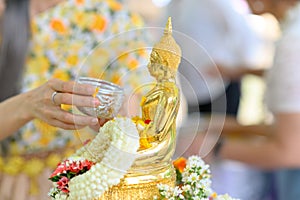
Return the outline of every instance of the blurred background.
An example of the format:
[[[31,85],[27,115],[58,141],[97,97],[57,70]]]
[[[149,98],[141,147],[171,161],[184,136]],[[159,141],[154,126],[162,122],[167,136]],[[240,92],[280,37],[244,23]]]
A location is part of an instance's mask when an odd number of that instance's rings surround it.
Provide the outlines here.
[[[178,127],[179,140],[174,158],[184,155],[186,148],[189,144],[189,132],[205,131],[207,116],[213,112],[230,115],[242,125],[268,124],[272,123],[273,119],[265,104],[264,95],[266,86],[264,72],[271,68],[274,54],[274,45],[280,34],[279,23],[274,16],[268,13],[259,16],[252,14],[245,0],[124,0],[110,1],[102,8],[90,9],[88,3],[92,1],[73,0],[79,4],[85,3],[85,9],[94,12],[102,12],[113,25],[107,26],[106,21],[100,18],[94,29],[100,29],[99,34],[89,33],[84,26],[90,22],[78,20],[86,13],[79,13],[76,17],[78,24],[82,30],[73,32],[76,37],[67,39],[73,42],[71,47],[61,38],[43,26],[54,16],[73,16],[73,11],[69,8],[65,11],[61,8],[51,11],[49,15],[37,15],[37,25],[32,27],[39,36],[35,38],[35,46],[30,56],[29,69],[23,85],[28,85],[35,87],[44,82],[50,77],[66,79],[72,79],[76,70],[70,72],[71,66],[76,66],[79,59],[76,55],[86,56],[86,52],[80,48],[89,45],[95,48],[95,41],[104,39],[119,31],[142,26],[149,27],[164,27],[168,17],[172,16],[174,36],[183,51],[183,58],[180,66],[178,78],[183,95]],[[49,184],[45,184],[45,188],[40,188],[57,162],[61,160],[61,155],[68,155],[72,153],[70,145],[74,138],[79,137],[77,133],[68,135],[53,127],[49,128],[45,123],[35,121],[27,126],[21,134],[9,139],[1,144],[0,171],[4,165],[0,175],[0,195],[4,195],[4,200],[43,199],[49,188]],[[246,200],[273,200],[272,196],[266,194],[269,190],[270,179],[268,173],[238,162],[226,160],[211,165],[212,171],[213,188],[219,193],[227,193],[234,197]],[[138,56],[134,55],[124,56],[120,63],[115,63],[118,67],[122,62],[134,69],[139,65],[145,65],[145,52],[137,52]],[[99,63],[109,60],[114,53],[106,51],[108,47],[99,50],[92,61],[95,65],[94,72],[99,73]],[[13,157],[7,166],[19,166],[18,171],[4,166],[6,157],[1,155],[7,153],[3,149],[10,149],[11,155],[18,155],[17,147],[24,147],[25,156],[21,162],[19,156]],[[45,155],[35,151],[40,155],[28,156],[33,159],[24,168],[29,172],[24,175],[21,171],[27,153],[32,153],[36,145],[38,149],[46,149]],[[115,82],[119,83],[121,75],[129,71],[118,70],[118,77],[115,72],[116,68],[111,66],[110,78]],[[67,50],[68,60],[63,62],[64,70],[54,70],[55,62],[64,55]],[[122,3],[126,9],[141,16],[142,20],[134,15],[119,12],[120,7],[118,3]],[[126,40],[125,48],[121,48],[117,40],[112,50],[123,52],[129,47]],[[134,82],[132,77],[126,77],[136,88],[139,82]],[[66,31],[57,21],[55,28]],[[77,33],[81,31],[87,35],[83,38]],[[17,194],[29,194],[33,197],[19,196]],[[4,8],[3,1],[0,1],[0,11]],[[52,0],[55,5],[63,0]],[[32,0],[33,3],[40,3],[40,0]],[[130,42],[139,42],[135,37]],[[51,71],[46,75],[42,74],[47,70]],[[45,67],[38,70],[34,66]],[[139,79],[144,79],[140,72]],[[130,43],[132,48],[137,47]],[[56,50],[52,52],[47,48]],[[37,12],[42,7],[37,7]],[[118,19],[114,23],[112,19]],[[38,179],[40,172],[42,176]],[[40,169],[36,170],[37,165]]]
[[[272,120],[272,117],[266,108],[263,102],[265,85],[264,77],[254,76],[256,75],[247,74],[241,78],[241,99],[238,111],[238,120],[245,125],[259,123]],[[274,51],[274,43],[280,35],[279,22],[270,14],[265,14],[260,16],[249,13],[247,16],[248,23],[256,34],[263,39],[264,46],[259,59],[260,64],[263,68],[267,69],[272,66]],[[167,17],[169,8],[172,3],[172,0],[145,0],[141,1],[135,0],[124,0],[128,6],[130,10],[139,13],[145,20],[146,26],[160,27],[164,27]],[[245,10],[249,12],[246,1],[242,0],[236,0],[236,8],[238,11]],[[171,17],[175,19],[181,15],[178,12],[178,16],[172,15]],[[173,0],[173,3],[180,1],[184,3],[184,1],[178,0]],[[194,23],[194,19],[189,21],[185,23]],[[175,25],[173,27],[174,31],[178,30]],[[197,24],[194,24],[196,29]]]
[[[146,26],[163,27],[169,15],[173,21],[173,30],[182,32],[205,47],[205,41],[212,42],[217,39],[218,35],[212,33],[213,30],[218,31],[217,26],[223,26],[226,22],[221,16],[217,17],[209,14],[214,9],[208,2],[209,0],[204,1],[178,0],[127,0],[129,9],[140,14],[145,20]],[[274,199],[272,195],[265,193],[272,193],[269,188],[270,184],[269,174],[265,172],[235,161],[226,160],[212,165],[212,173],[213,187],[217,192],[224,193],[228,192],[234,197],[246,200],[261,200]],[[229,23],[236,23],[234,17],[244,17],[246,22],[249,27],[249,32],[253,32],[259,40],[259,46],[251,58],[254,62],[247,62],[263,70],[268,70],[272,65],[275,41],[280,37],[280,32],[279,23],[274,16],[268,13],[258,16],[251,13],[246,1],[242,0],[231,0],[229,1],[223,1],[225,7],[231,7],[241,16],[235,15],[229,17]],[[237,94],[238,101],[228,98],[227,106],[230,110],[231,103],[238,107],[233,111],[233,115],[242,125],[252,125],[264,123],[270,124],[273,119],[264,102],[265,82],[265,75],[255,75],[250,73],[246,73],[238,79],[238,89],[231,90],[230,95]],[[189,143],[185,143],[187,135],[187,131],[190,127],[196,124],[200,126],[203,121],[203,117],[199,117],[197,108],[196,112],[190,113],[181,126],[189,128],[188,129],[183,128],[179,130],[179,134],[183,137],[178,144],[180,150],[177,151],[175,156],[181,156],[184,152],[185,148]],[[231,51],[231,46],[227,45],[223,37],[216,46],[212,45],[212,49],[220,48],[220,54],[226,54]],[[248,38],[244,31],[234,27],[238,38],[239,30],[243,36],[242,40],[247,40],[251,41],[251,33]],[[186,90],[192,90],[182,82],[182,88],[184,95]],[[191,57],[196,56],[191,53],[195,49],[190,45],[191,50],[187,52]],[[181,65],[179,71],[184,73],[185,67]],[[213,53],[208,43],[208,54]],[[188,104],[191,97],[187,93],[186,97]],[[224,113],[231,114],[224,108],[220,110]],[[209,87],[210,82],[207,78],[205,81]],[[205,74],[205,71],[200,69],[200,74]],[[225,81],[221,81],[226,87],[228,83]],[[217,90],[217,87],[212,86],[211,90]],[[245,42],[243,48],[250,46]],[[212,31],[206,34],[204,29]],[[219,111],[217,103],[215,103],[216,107],[216,111]],[[224,63],[230,63],[225,58]],[[202,29],[198,26],[207,26]],[[215,18],[217,19],[208,19],[209,17]],[[234,43],[234,41],[229,41],[229,43]],[[195,31],[199,28],[200,32]],[[222,106],[226,105],[223,101]],[[191,89],[195,91],[196,87]],[[218,58],[223,56],[215,56]],[[194,61],[197,63],[202,61]],[[220,59],[221,63],[224,60]],[[211,30],[209,26],[213,27]]]

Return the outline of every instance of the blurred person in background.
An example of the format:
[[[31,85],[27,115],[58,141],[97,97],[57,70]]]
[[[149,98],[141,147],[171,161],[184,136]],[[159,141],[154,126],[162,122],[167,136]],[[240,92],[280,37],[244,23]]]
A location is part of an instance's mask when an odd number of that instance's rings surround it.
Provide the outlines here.
[[[274,170],[274,195],[273,199],[285,200],[286,199],[300,199],[300,161],[299,157],[300,125],[300,99],[299,66],[300,58],[298,54],[300,47],[300,2],[296,0],[287,0],[283,1],[277,0],[247,0],[254,13],[259,14],[268,12],[274,15],[280,23],[282,34],[276,45],[276,50],[274,59],[274,63],[267,75],[266,103],[274,117],[274,123],[270,125],[244,126],[233,122],[225,124],[223,131],[223,137],[221,137],[214,149],[214,154],[219,158],[236,160],[263,169],[270,170]],[[242,138],[234,139],[226,136],[231,133],[237,133]],[[251,134],[250,138],[245,136]],[[197,146],[195,144],[194,154]]]
[[[187,100],[189,113],[191,114],[200,112],[200,124],[203,119],[202,113],[205,115],[213,113],[227,114],[235,118],[238,112],[241,92],[240,85],[241,77],[246,74],[253,74],[262,75],[262,54],[264,42],[262,38],[256,33],[250,25],[247,17],[250,12],[246,2],[239,0],[232,0],[228,1],[220,0],[185,0],[185,1],[173,0],[168,7],[168,15],[172,16],[174,31],[179,31],[187,36],[183,36],[175,37],[182,49],[182,61],[179,69],[181,76],[181,83],[183,92]],[[220,193],[229,193],[234,196],[246,200],[252,200],[261,198],[265,182],[264,177],[261,172],[246,165],[236,162],[225,161],[225,162],[212,165],[213,179],[213,186],[216,191]]]
[[[112,35],[143,26],[143,20],[136,14],[127,11],[119,1],[111,0],[92,0],[88,1],[74,0],[49,0],[45,1],[31,0],[30,5],[31,21],[29,17],[29,1],[23,0],[7,0],[4,5],[1,45],[0,85],[1,93],[0,115],[1,119],[1,139],[12,133],[3,134],[2,129],[4,119],[14,123],[7,132],[17,132],[1,142],[0,157],[0,189],[1,199],[8,200],[17,200],[46,199],[51,183],[48,179],[52,169],[56,167],[57,163],[70,154],[76,145],[80,145],[85,136],[92,133],[88,129],[69,131],[60,128],[73,129],[81,128],[81,126],[71,113],[71,103],[74,83],[70,81],[75,79],[78,74],[80,64],[97,45]],[[131,89],[136,89],[149,75],[138,70],[138,66],[146,60],[145,43],[131,34],[129,38],[124,37],[114,41],[107,46],[96,48],[91,57],[83,65],[84,75],[96,78],[101,78]],[[87,98],[91,93],[88,87],[77,93],[82,95],[86,101],[86,105],[97,104],[92,97]],[[85,117],[82,123],[93,126],[92,117]],[[103,69],[111,60],[115,60],[107,69]],[[24,119],[23,108],[29,112]],[[127,54],[126,49],[131,51],[133,49],[138,50]],[[60,92],[52,98],[53,91]],[[21,121],[13,117],[22,117]],[[50,122],[55,118],[55,123]],[[33,119],[33,113],[37,119]]]
[[[182,76],[182,85],[184,94],[188,102],[189,113],[198,112],[206,114],[213,112],[225,113],[229,115],[236,116],[238,111],[240,96],[240,78],[246,73],[262,74],[262,70],[258,67],[261,63],[262,40],[253,30],[250,26],[246,18],[247,10],[247,4],[243,4],[243,0],[236,0],[224,1],[220,0],[204,1],[189,0],[185,1],[172,1],[168,8],[168,15],[173,16],[173,22],[174,30],[185,34],[197,43],[203,50],[197,51],[193,46],[186,42],[180,42],[180,38],[177,38],[183,51],[183,60],[179,69]],[[221,73],[221,77],[216,75]]]

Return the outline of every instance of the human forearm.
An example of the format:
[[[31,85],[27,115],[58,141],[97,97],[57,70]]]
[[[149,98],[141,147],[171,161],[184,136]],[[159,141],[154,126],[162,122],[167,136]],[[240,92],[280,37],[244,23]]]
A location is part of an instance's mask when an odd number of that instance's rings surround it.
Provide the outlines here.
[[[250,74],[258,76],[263,77],[266,71],[266,69],[246,69],[244,75]]]
[[[259,168],[266,169],[292,168],[300,166],[300,164],[297,160],[290,157],[290,149],[285,147],[285,146],[275,139],[263,139],[260,141],[234,140],[231,139],[225,140],[224,144],[219,154],[221,158],[234,160],[249,164]]]
[[[14,133],[32,119],[31,115],[30,117],[30,112],[28,112],[29,107],[28,107],[26,99],[26,94],[20,94],[5,101],[1,103],[0,104],[0,125],[1,129],[0,136],[0,140],[1,140],[8,136],[13,134]]]
[[[78,114],[74,114],[62,109],[60,105],[72,105],[88,107],[96,107],[100,105],[100,101],[92,96],[95,91],[95,87],[90,85],[78,84],[74,87],[75,83],[71,81],[65,82],[58,79],[52,79],[39,87],[30,91],[14,97],[0,104],[0,139],[3,139],[17,130],[29,121],[35,118],[42,120],[50,125],[68,130],[80,129],[86,126],[96,126],[100,124],[97,118],[92,116],[86,116]],[[57,92],[54,98],[52,96],[55,90]]]
[[[300,114],[296,112],[294,113],[277,113],[275,116],[275,122],[274,126],[268,126],[269,130],[265,132],[269,132],[269,134],[262,136],[253,135],[253,137],[243,137],[237,140],[238,139],[233,140],[233,139],[224,134],[225,141],[221,149],[220,154],[221,158],[236,160],[262,168],[268,169],[289,168],[300,168],[300,163],[299,156],[300,148],[299,144],[300,138],[299,129],[300,131]],[[250,133],[251,130],[245,130]]]
[[[254,136],[256,135],[267,136],[275,132],[273,124],[262,124],[248,125],[244,125],[238,122],[235,117],[223,116],[221,115],[216,118],[217,123],[215,123],[213,128],[217,130],[221,129],[223,135],[230,135],[241,136],[241,137],[245,135],[248,136]],[[222,119],[225,118],[225,121]],[[218,121],[218,117],[220,118]]]
[[[253,135],[251,136],[257,135],[266,136],[273,133],[274,132],[274,128],[273,125],[260,124],[256,125],[247,125],[247,126],[236,123],[237,124],[230,124],[232,125],[227,124],[227,126],[225,123],[223,130],[222,129],[222,134],[231,135],[236,135],[240,136],[247,135]]]

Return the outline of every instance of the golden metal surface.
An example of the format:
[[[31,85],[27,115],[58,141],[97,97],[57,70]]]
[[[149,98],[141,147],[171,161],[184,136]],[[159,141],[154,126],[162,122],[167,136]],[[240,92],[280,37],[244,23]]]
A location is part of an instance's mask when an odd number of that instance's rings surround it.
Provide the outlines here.
[[[175,183],[176,174],[171,161],[173,155],[175,150],[176,140],[176,119],[180,102],[180,94],[175,80],[177,69],[181,59],[181,52],[180,48],[177,44],[172,35],[172,28],[171,19],[169,18],[163,35],[158,43],[154,45],[151,54],[148,69],[150,73],[156,80],[155,86],[144,96],[141,103],[142,115],[142,121],[151,121],[140,134],[141,138],[145,140],[150,144],[148,148],[139,149],[137,158],[127,174],[120,184],[112,188],[101,197],[100,200],[144,200],[153,199],[153,195],[158,195],[158,191],[157,184],[162,183],[168,184],[174,187]]]
[[[146,175],[150,177],[149,178],[148,181],[146,176],[142,177],[145,179],[142,182],[140,177],[135,178],[131,177],[132,178],[126,177],[120,181],[122,182],[116,186],[114,186],[104,193],[98,200],[153,200],[154,195],[158,196],[159,194],[157,187],[158,184],[166,184],[172,187],[176,186],[175,185],[176,177],[174,170],[170,170],[171,174],[168,174],[165,178],[161,177],[158,179],[159,176],[151,175]],[[134,181],[138,181],[138,183],[134,183]],[[133,182],[128,182],[128,181],[132,181]]]

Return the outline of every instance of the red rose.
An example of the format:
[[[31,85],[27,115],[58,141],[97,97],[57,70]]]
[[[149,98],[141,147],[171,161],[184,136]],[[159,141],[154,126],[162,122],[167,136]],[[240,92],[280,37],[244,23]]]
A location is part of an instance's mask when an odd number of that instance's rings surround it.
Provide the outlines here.
[[[69,179],[66,177],[62,177],[57,183],[58,187],[57,188],[66,193],[68,192],[68,188],[67,190],[68,187],[68,185]]]
[[[80,163],[78,166],[74,161],[73,164],[72,162],[69,168],[70,171],[77,174],[79,172],[80,172],[81,169],[79,167]]]
[[[55,170],[50,177],[52,178],[53,177],[58,175],[59,174],[65,173],[63,172],[68,170],[67,169],[67,168],[64,163],[60,163],[60,164]]]
[[[67,188],[63,188],[60,190],[64,193],[69,193],[69,190]]]

